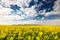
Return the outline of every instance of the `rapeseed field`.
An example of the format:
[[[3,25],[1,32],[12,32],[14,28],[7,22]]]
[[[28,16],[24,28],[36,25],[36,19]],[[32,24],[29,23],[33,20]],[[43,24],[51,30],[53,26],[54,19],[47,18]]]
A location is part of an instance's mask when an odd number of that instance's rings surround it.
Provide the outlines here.
[[[0,40],[60,40],[60,26],[56,25],[0,25]]]

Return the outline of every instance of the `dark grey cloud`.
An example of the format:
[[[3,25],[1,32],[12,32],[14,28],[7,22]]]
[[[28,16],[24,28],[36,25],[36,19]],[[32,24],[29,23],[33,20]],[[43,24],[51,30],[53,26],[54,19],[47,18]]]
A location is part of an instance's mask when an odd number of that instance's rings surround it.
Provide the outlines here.
[[[45,17],[45,19],[49,20],[60,19],[60,14],[55,14],[57,15],[50,15]]]

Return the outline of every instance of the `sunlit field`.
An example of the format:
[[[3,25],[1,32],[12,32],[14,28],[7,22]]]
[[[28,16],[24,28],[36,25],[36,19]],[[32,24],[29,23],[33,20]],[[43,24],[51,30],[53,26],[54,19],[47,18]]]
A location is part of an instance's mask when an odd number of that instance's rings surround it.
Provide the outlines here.
[[[60,40],[60,26],[52,25],[0,25],[0,40]]]

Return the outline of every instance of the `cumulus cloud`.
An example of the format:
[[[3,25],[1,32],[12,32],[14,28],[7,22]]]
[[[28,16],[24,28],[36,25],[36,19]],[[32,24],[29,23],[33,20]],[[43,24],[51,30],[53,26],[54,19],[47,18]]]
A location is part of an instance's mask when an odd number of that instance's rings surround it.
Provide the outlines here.
[[[25,14],[29,17],[33,17],[32,18],[38,15],[37,14],[37,13],[35,9],[34,8],[36,7],[32,6],[31,8],[26,8],[22,10],[23,9],[21,9],[24,13]]]
[[[9,21],[13,21],[14,19],[14,21],[19,20],[21,20],[25,18],[23,16],[15,15],[0,15],[0,21],[3,20]]]
[[[10,6],[13,5],[19,5],[17,6],[21,7],[21,10],[23,7],[23,10],[20,11],[22,11],[28,16],[32,17],[34,14],[36,16],[37,13],[36,12],[34,9],[34,7],[30,8],[24,8],[25,6],[29,6],[29,2],[32,0],[27,1],[29,0],[24,0],[26,1],[22,0],[1,0],[1,4],[0,4],[2,8],[0,10],[2,11],[0,13],[3,14],[3,13],[6,14],[8,13],[9,14],[8,12],[10,11],[11,12]],[[4,12],[4,10],[5,10],[5,11]],[[12,9],[12,11],[13,11],[13,10]],[[16,13],[17,15],[17,12]]]
[[[1,0],[1,5],[6,6],[7,6],[10,5],[8,6],[16,4],[16,0]]]
[[[15,5],[15,4],[19,6],[19,7],[23,7],[27,6],[28,8],[29,4],[29,2],[32,0],[27,1],[29,0],[1,0],[1,5],[2,5],[6,7],[11,5]]]
[[[0,1],[0,20],[18,20],[18,19],[21,20],[21,19],[29,18],[27,16],[31,16],[32,15],[32,16],[35,15],[36,12],[35,12],[35,10],[33,10],[33,9],[31,10],[31,8],[28,8],[27,9],[25,8],[24,10],[21,10],[19,9],[19,11],[18,10],[16,12],[10,8],[11,5],[18,5],[19,7],[23,8],[23,7],[28,6],[28,4],[31,0],[28,1],[28,0],[26,0],[24,1],[24,0],[2,0]],[[21,11],[23,11],[27,16],[24,15]],[[24,10],[26,10],[25,12]],[[11,14],[10,16],[9,14]],[[28,10],[28,12],[27,11]],[[34,13],[32,14],[32,13]],[[17,16],[17,15],[19,15]],[[30,10],[31,10],[31,11]],[[33,12],[32,12],[33,11]],[[32,13],[31,13],[32,12]],[[35,12],[35,13],[34,12]],[[2,18],[1,18],[2,17]]]
[[[11,13],[11,11],[14,11],[12,9],[8,8],[0,8],[0,15],[7,15]]]
[[[53,9],[54,7],[54,11],[48,12],[45,14],[45,16],[54,15],[60,14],[60,0],[57,0],[55,3]]]
[[[29,6],[29,2],[32,0],[27,1],[29,0],[17,0],[16,3],[18,6],[23,7],[28,7]]]
[[[42,0],[41,2],[40,0],[35,0],[32,2],[32,0],[0,0],[0,23],[5,23],[7,19],[7,23],[12,23],[13,22],[13,23],[15,22],[15,23],[22,23],[23,22],[23,25],[24,23],[33,23],[33,24],[36,23],[37,24],[43,23],[44,24],[44,23],[50,23],[51,22],[52,23],[54,21],[55,23],[58,22],[58,19],[57,20],[52,20],[51,21],[49,20],[49,21],[41,21],[41,20],[44,20],[45,18],[48,18],[49,16],[51,16],[51,15],[57,15],[60,14],[60,0],[58,0],[54,2],[54,6],[52,7],[51,8],[53,8],[54,10],[52,10],[51,12],[50,7],[46,8],[47,6],[46,4],[48,4],[51,3],[52,4],[53,0],[50,1]],[[43,15],[44,17],[41,18],[41,20],[31,20],[39,15]],[[11,8],[11,5],[16,5],[20,7],[19,10],[18,9],[16,9],[16,6],[14,6],[15,7],[15,9],[13,10],[13,7]],[[16,20],[22,20],[26,18],[27,19],[27,18],[30,19],[30,21],[26,21],[24,20],[24,21],[20,21],[20,22],[18,21],[18,22],[16,22]],[[31,4],[28,3],[33,3],[33,5],[31,7],[29,7]],[[48,12],[46,12],[46,9]],[[16,9],[16,11],[14,11]],[[38,16],[41,17],[41,16]],[[29,18],[32,18],[32,19]],[[44,4],[44,3],[46,3]],[[9,21],[9,20],[11,20]],[[43,3],[42,3],[43,2]],[[35,3],[35,4],[34,4]],[[46,6],[45,5],[46,5]],[[38,10],[38,11],[37,11]],[[60,16],[59,17],[60,17]],[[55,17],[54,17],[55,18]],[[47,19],[48,20],[48,19]],[[59,20],[60,20],[60,19]],[[15,20],[15,21],[14,21]],[[31,22],[32,21],[32,22]]]

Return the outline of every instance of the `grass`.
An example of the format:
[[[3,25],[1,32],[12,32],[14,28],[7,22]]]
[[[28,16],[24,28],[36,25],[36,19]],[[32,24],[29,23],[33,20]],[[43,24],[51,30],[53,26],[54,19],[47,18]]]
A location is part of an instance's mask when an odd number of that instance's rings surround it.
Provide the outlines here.
[[[0,40],[60,40],[60,26],[58,25],[0,25]]]

